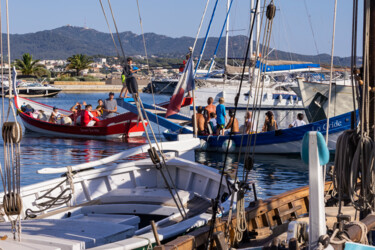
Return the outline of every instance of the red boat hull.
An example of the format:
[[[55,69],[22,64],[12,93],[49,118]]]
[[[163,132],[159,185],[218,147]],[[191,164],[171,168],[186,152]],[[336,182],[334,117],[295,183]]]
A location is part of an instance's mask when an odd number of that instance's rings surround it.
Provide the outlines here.
[[[138,116],[130,112],[108,119],[100,121],[94,127],[86,127],[71,125],[64,125],[56,124],[39,120],[21,111],[19,102],[30,104],[33,108],[36,105],[37,109],[50,110],[52,111],[52,107],[35,101],[20,97],[15,98],[15,104],[26,129],[47,135],[67,137],[86,138],[104,139],[140,136],[145,132],[142,123],[137,120]],[[68,114],[71,112],[64,110],[59,110],[64,114]]]

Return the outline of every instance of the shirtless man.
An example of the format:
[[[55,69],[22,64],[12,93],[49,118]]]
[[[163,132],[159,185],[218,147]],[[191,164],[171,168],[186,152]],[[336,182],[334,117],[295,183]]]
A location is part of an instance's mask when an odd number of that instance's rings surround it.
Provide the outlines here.
[[[202,108],[204,107],[199,106],[196,114],[197,120],[198,131],[198,135],[204,135],[205,133],[206,120],[203,114],[204,109]],[[194,122],[194,116],[193,114],[192,118],[193,124]],[[195,126],[193,126],[194,128],[194,133],[195,131]]]
[[[230,118],[228,123],[225,128],[226,129],[231,129],[230,133],[234,134],[238,134],[239,132],[239,125],[238,121],[235,117],[234,114],[234,110],[230,109],[232,110],[229,110],[229,116]]]
[[[210,117],[210,113],[216,113],[216,107],[217,106],[213,105],[213,101],[214,101],[212,97],[209,97],[207,101],[207,105],[208,104],[205,108],[206,109],[208,113],[207,116]]]

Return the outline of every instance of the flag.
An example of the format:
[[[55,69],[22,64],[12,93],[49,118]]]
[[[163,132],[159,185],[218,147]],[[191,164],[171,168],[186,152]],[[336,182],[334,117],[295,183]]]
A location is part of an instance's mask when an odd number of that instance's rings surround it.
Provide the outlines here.
[[[194,74],[194,70],[192,57],[191,56],[187,63],[177,85],[171,98],[168,107],[167,112],[165,117],[178,113],[180,111],[182,102],[183,101],[185,92],[187,92],[195,89]]]

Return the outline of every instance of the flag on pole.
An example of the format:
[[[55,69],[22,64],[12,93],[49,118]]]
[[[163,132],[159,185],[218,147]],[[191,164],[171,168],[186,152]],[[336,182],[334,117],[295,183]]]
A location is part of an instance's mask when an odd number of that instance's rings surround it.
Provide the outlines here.
[[[181,108],[182,102],[184,98],[184,94],[187,92],[195,89],[194,74],[194,70],[192,57],[190,57],[187,63],[176,87],[172,96],[168,107],[167,112],[165,117],[175,114],[179,112]]]

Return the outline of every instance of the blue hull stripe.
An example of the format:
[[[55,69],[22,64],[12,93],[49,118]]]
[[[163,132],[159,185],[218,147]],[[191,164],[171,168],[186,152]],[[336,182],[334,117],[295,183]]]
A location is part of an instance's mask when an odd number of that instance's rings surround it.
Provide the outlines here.
[[[275,131],[260,133],[257,134],[256,143],[255,145],[268,145],[273,144],[284,143],[302,140],[304,135],[307,131],[320,131],[324,136],[326,133],[326,120],[322,120],[317,122],[294,128],[285,129],[279,130],[275,133]],[[350,129],[351,125],[351,112],[334,117],[330,118],[330,125],[329,134],[338,133]],[[210,147],[221,147],[225,140],[229,139],[229,135],[221,136],[217,136],[211,135],[209,136],[200,136],[198,137],[208,142]],[[241,143],[241,138],[244,136],[242,146],[252,145],[253,147],[254,143],[255,135],[241,135],[235,135],[231,137],[238,147]],[[172,141],[177,140],[177,134],[175,133],[165,132],[164,135],[166,139]],[[250,140],[250,136],[252,141],[249,145],[248,140]]]

